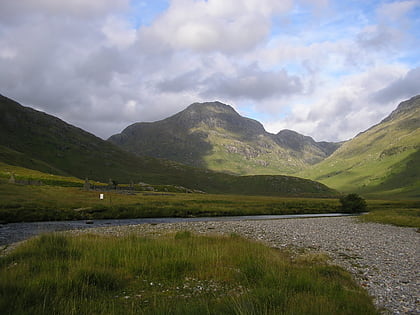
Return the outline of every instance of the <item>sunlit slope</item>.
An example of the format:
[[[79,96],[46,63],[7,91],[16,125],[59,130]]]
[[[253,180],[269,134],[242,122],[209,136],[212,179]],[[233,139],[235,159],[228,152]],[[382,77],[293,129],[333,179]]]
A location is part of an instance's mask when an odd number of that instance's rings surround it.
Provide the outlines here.
[[[120,133],[109,138],[110,142],[131,153],[166,159],[192,166],[239,175],[259,175],[290,174],[304,169],[322,160],[333,152],[341,144],[324,142],[316,142],[310,137],[302,135],[290,130],[283,130],[276,134],[268,133],[259,121],[243,117],[230,106],[219,102],[193,103],[182,111],[161,121],[136,123],[127,127]]]
[[[72,186],[79,187],[83,186],[84,180],[74,177],[68,176],[64,176],[56,175],[28,168],[18,166],[14,165],[10,165],[0,161],[0,179],[1,183],[11,182],[12,180],[18,183],[22,181],[30,181],[39,182],[39,184],[44,184],[62,186]]]
[[[158,185],[178,185],[211,193],[250,194],[300,196],[331,196],[336,192],[321,184],[299,178],[283,176],[267,176],[243,177],[229,175],[192,167],[166,160],[134,155],[77,127],[68,124],[58,118],[21,105],[12,100],[0,95],[0,161],[10,165],[19,166],[57,175],[72,176],[82,179],[87,178],[107,183],[111,179],[119,183],[142,182]]]
[[[420,95],[401,103],[393,113],[381,122],[347,142],[329,157],[309,170],[299,173],[298,176],[312,179],[344,192],[353,191],[373,196],[391,197],[389,196],[420,198]]]

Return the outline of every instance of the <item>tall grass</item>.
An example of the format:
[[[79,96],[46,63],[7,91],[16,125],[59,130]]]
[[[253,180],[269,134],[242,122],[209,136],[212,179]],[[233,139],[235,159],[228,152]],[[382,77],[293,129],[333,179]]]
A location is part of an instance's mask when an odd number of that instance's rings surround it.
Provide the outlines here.
[[[327,265],[324,260],[292,259],[287,252],[275,250],[234,235],[227,237],[199,236],[186,232],[180,232],[155,239],[135,236],[116,238],[88,235],[70,237],[56,234],[45,235],[29,241],[7,256],[0,258],[0,308],[3,314],[305,314],[377,314],[370,298],[365,291],[354,283],[348,273],[337,267]]]

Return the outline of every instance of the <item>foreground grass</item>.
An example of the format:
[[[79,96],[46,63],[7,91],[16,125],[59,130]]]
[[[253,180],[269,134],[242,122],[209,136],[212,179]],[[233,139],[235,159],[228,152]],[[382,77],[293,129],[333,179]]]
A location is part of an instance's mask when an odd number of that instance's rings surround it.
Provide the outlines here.
[[[134,236],[116,238],[88,235],[81,236],[45,235],[29,241],[7,256],[0,258],[0,308],[3,314],[377,314],[370,298],[365,291],[354,283],[348,273],[338,267],[327,265],[323,257],[306,255],[293,258],[286,252],[275,250],[233,235],[226,237],[195,236],[188,232],[179,232],[156,239]]]

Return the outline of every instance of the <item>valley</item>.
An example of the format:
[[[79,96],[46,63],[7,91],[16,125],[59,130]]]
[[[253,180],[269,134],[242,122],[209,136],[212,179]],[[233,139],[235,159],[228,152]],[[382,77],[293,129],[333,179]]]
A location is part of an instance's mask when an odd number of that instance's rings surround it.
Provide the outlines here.
[[[145,156],[137,156],[78,128],[68,124],[53,116],[23,106],[5,97],[0,96],[0,158],[5,164],[37,170],[58,175],[74,176],[80,179],[89,179],[106,183],[111,180],[122,184],[137,183],[145,183],[153,185],[169,185],[180,186],[209,193],[237,194],[320,197],[334,196],[338,192],[320,183],[296,177],[279,175],[238,176],[185,165],[170,160]]]
[[[317,181],[341,192],[355,192],[374,198],[420,198],[420,95],[403,102],[385,119],[350,140],[338,143],[314,141],[311,137],[302,135],[290,130],[283,130],[276,134],[269,134],[260,123],[254,120],[240,116],[232,107],[218,102],[192,104],[183,111],[164,120],[151,123],[136,123],[126,128],[119,134],[110,137],[109,141],[134,154],[161,157],[189,165],[239,175],[251,174],[256,175],[283,174],[292,175]]]
[[[402,104],[384,121],[345,143],[318,142],[290,130],[281,131],[276,135],[268,134],[258,122],[239,117],[223,104],[216,104],[217,119],[205,111],[189,131],[191,136],[185,143],[180,134],[165,141],[166,134],[177,135],[173,130],[165,132],[159,127],[158,154],[181,148],[175,156],[201,162],[190,166],[162,157],[144,156],[113,144],[127,132],[106,141],[51,116],[22,106],[7,98],[0,96],[0,229],[18,222],[77,220],[86,227],[95,220],[133,218],[184,218],[319,213],[338,213],[341,208],[338,198],[343,192],[358,192],[367,197],[368,214],[355,218],[266,220],[262,221],[153,223],[135,226],[80,229],[59,234],[45,234],[31,239],[19,246],[7,243],[0,248],[0,291],[5,298],[0,299],[0,307],[10,312],[58,312],[69,315],[76,309],[88,312],[93,307],[103,313],[117,313],[117,309],[133,315],[139,310],[152,313],[176,309],[183,314],[211,308],[226,312],[269,308],[307,314],[314,307],[324,312],[378,314],[378,307],[398,311],[415,309],[414,280],[405,276],[405,272],[413,274],[415,256],[409,254],[410,264],[386,253],[387,265],[370,258],[382,256],[367,241],[370,237],[380,242],[391,235],[402,239],[395,243],[387,243],[386,250],[410,251],[416,242],[416,229],[398,228],[389,225],[420,228],[418,188],[418,98]],[[390,294],[380,285],[383,281],[401,289]],[[146,252],[156,258],[143,261],[141,271],[137,265]],[[227,123],[232,117],[241,122],[235,126]],[[363,224],[359,222],[378,222],[386,225]],[[273,273],[290,277],[272,278]],[[197,104],[192,107],[199,111],[203,108]],[[301,304],[302,297],[311,303]],[[158,140],[150,135],[150,143]],[[224,297],[234,293],[235,299]],[[203,256],[210,265],[203,265]],[[214,165],[213,171],[204,167]],[[331,296],[326,304],[325,295]],[[382,268],[388,272],[384,277]]]

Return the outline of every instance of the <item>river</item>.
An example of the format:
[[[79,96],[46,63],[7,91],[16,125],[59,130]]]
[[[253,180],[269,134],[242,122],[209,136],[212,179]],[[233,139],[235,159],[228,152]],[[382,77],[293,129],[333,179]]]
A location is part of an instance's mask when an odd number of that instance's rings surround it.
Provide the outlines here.
[[[5,246],[12,243],[24,240],[43,233],[76,229],[84,229],[97,227],[114,226],[126,225],[149,224],[170,223],[183,222],[212,221],[231,221],[254,220],[270,220],[279,219],[302,218],[347,216],[352,214],[334,213],[328,213],[326,214],[305,214],[283,215],[264,215],[242,216],[207,217],[181,218],[149,218],[127,219],[109,219],[89,221],[84,220],[76,221],[57,221],[35,222],[0,224],[0,246]]]

